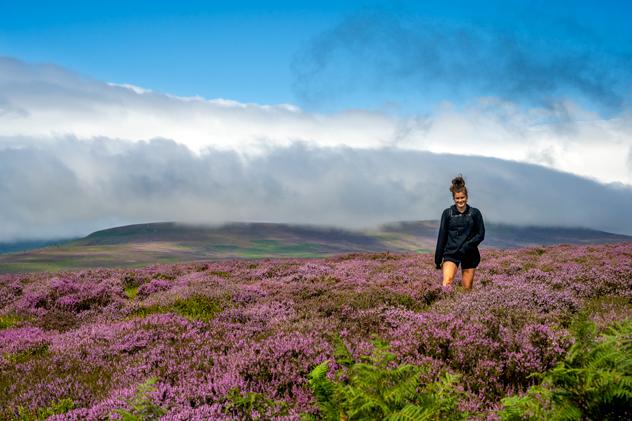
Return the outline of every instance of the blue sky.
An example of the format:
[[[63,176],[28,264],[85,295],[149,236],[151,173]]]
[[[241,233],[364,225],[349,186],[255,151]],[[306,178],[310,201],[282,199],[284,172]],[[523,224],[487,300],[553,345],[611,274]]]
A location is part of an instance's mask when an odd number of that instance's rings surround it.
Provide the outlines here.
[[[104,2],[62,1],[58,2],[2,1],[0,20],[0,54],[33,62],[50,62],[102,81],[130,84],[182,96],[199,96],[269,104],[290,103],[317,110],[342,109],[347,107],[384,108],[395,103],[401,111],[427,109],[442,100],[461,102],[493,90],[479,79],[468,79],[467,67],[460,70],[463,82],[455,86],[453,79],[437,83],[423,74],[421,78],[397,76],[407,64],[388,57],[370,57],[350,45],[334,45],[328,62],[319,69],[304,60],[314,60],[316,44],[346,24],[366,18],[366,25],[376,28],[352,29],[341,42],[360,43],[356,48],[392,48],[416,37],[429,36],[429,26],[437,37],[470,36],[474,43],[487,43],[489,38],[508,37],[508,43],[518,43],[538,65],[525,68],[525,73],[559,68],[551,63],[585,59],[592,61],[587,71],[596,73],[595,78],[602,78],[604,72],[630,94],[630,61],[632,38],[628,23],[632,10],[632,3],[621,1],[478,1],[419,2],[415,1],[321,1],[315,2],[245,1],[223,2],[193,1],[112,1]],[[573,96],[605,112],[618,108],[611,98],[600,101],[596,92],[589,94],[566,80],[560,80],[554,94]],[[328,85],[336,80],[354,89],[336,90],[336,94],[321,94],[325,88],[319,79],[301,86],[301,78],[318,70]],[[473,58],[452,40],[444,44],[438,46],[447,50],[443,55],[465,55],[454,62],[463,65]],[[519,85],[543,83],[525,78],[502,95],[534,99],[515,88]],[[477,54],[489,55],[482,60],[491,61],[497,47],[486,44]],[[408,32],[385,43],[394,32],[403,28]],[[395,68],[391,74],[380,75],[380,66]],[[367,40],[366,35],[374,29],[377,39]],[[356,78],[358,68],[366,70]]]
[[[44,2],[0,0],[0,241],[61,238],[125,224],[161,221],[219,223],[228,221],[309,223],[351,227],[371,227],[390,221],[434,219],[451,203],[448,181],[459,172],[465,175],[472,205],[481,208],[487,221],[528,225],[582,226],[632,235],[632,223],[622,210],[632,206],[632,1],[360,1],[276,2],[74,1]]]
[[[325,29],[344,14],[355,10],[356,4],[341,8],[334,2],[318,2],[311,6],[297,7],[294,2],[271,3],[267,2],[155,2],[62,2],[12,2],[4,3],[0,21],[0,52],[5,55],[19,57],[26,60],[56,63],[101,80],[135,84],[157,90],[185,96],[201,95],[208,98],[224,97],[247,102],[277,103],[292,101],[290,63],[293,53],[312,36]]]

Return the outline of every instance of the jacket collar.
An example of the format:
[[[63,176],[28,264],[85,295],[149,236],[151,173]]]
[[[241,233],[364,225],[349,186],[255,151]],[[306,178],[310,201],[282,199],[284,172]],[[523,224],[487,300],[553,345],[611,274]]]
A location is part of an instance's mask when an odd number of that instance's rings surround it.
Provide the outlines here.
[[[466,204],[466,207],[463,213],[460,213],[457,208],[456,205],[452,205],[451,207],[453,210],[453,214],[465,214],[469,213],[470,209],[470,208],[469,204]]]

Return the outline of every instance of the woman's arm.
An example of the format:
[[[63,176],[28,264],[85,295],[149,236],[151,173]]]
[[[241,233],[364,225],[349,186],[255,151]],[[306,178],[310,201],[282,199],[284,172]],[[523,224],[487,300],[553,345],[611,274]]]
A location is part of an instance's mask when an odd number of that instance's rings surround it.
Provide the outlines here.
[[[442,262],[444,249],[447,241],[448,229],[448,220],[447,213],[445,210],[442,214],[438,236],[435,254],[435,264],[437,268],[440,268]]]

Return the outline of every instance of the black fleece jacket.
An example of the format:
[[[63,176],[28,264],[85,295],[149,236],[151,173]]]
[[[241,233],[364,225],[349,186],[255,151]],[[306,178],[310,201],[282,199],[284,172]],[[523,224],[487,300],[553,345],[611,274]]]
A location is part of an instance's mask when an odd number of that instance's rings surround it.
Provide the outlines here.
[[[466,256],[478,255],[478,245],[484,240],[485,232],[483,218],[481,212],[476,208],[466,205],[465,211],[461,214],[457,209],[455,204],[444,210],[442,214],[435,254],[435,264],[438,269],[441,264],[444,256],[448,256],[460,259]]]

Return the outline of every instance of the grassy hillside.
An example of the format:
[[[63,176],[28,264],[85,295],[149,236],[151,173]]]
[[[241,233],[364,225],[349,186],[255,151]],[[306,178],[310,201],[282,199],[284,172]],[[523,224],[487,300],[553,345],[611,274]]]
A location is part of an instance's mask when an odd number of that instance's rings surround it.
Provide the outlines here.
[[[79,240],[70,241],[39,249],[0,255],[0,273],[68,270],[98,267],[139,267],[154,263],[190,262],[212,259],[294,257],[322,257],[351,252],[404,252],[433,253],[438,229],[438,221],[412,221],[387,224],[372,230],[356,231],[317,226],[262,223],[236,223],[213,227],[184,225],[173,223],[138,224],[99,231]],[[487,224],[486,238],[482,246],[505,248],[562,243],[580,244],[631,241],[631,237],[584,229],[528,227]]]

